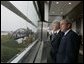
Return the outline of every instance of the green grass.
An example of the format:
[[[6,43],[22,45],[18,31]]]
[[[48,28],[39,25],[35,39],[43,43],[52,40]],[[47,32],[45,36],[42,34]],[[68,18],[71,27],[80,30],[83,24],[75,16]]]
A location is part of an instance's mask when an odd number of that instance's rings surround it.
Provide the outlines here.
[[[13,38],[12,39],[10,35],[4,35],[2,36],[1,37],[1,62],[7,62],[9,60],[19,52],[18,48],[17,50],[18,44]]]
[[[1,62],[7,62],[8,61],[18,53],[22,51],[23,49],[29,45],[29,43],[33,42],[32,41],[32,38],[29,38],[26,40],[22,42],[24,43],[18,44],[17,41],[15,41],[13,37],[10,36],[12,35],[2,35],[1,38]]]
[[[4,46],[1,46],[1,62],[6,62],[16,55],[19,51],[17,48],[12,48]]]

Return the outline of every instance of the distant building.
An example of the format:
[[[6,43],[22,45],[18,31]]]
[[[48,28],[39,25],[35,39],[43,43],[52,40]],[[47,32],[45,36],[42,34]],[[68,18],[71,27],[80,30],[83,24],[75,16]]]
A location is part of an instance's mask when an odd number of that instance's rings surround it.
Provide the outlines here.
[[[23,38],[20,38],[16,40],[18,43],[19,44],[23,42]]]
[[[13,32],[11,31],[1,31],[1,35],[6,35],[11,34],[11,36]]]
[[[27,38],[28,37],[24,37],[23,40],[26,40]]]
[[[16,40],[18,43],[19,45],[21,43],[29,37],[25,37],[23,38],[16,39]]]
[[[9,32],[5,31],[1,31],[1,35],[8,35]]]

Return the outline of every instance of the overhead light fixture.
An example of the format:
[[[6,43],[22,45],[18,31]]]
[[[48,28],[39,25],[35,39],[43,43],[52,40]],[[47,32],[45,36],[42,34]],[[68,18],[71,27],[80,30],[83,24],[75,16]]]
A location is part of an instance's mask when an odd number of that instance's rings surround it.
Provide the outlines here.
[[[46,2],[49,3],[49,1]]]
[[[63,12],[60,13],[63,14]]]
[[[56,2],[56,4],[59,4],[59,2]]]
[[[69,5],[71,5],[71,2],[69,2]]]
[[[51,13],[56,13],[54,11]]]

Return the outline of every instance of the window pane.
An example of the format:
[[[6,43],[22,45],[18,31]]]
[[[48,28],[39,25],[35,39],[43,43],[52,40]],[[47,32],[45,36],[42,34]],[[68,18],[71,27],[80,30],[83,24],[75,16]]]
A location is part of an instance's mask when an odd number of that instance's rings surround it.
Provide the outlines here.
[[[35,9],[33,3],[33,1],[9,1],[16,7],[29,18],[37,27],[39,19]]]
[[[31,24],[29,23],[25,20],[16,14],[11,11],[7,8],[2,5],[1,6],[1,62],[7,62],[13,58],[17,56],[17,54],[22,52],[27,46],[37,39],[36,35],[37,33],[37,28]],[[23,2],[25,4],[21,4],[22,2],[18,3],[20,2],[17,3],[13,1],[17,6],[16,6],[19,10],[23,12],[23,14],[24,14],[29,18],[30,17],[32,22],[34,22],[37,26],[38,20],[37,22],[38,18],[37,14],[35,10],[35,9],[30,13],[32,14],[27,14],[31,11],[27,9],[32,9],[28,7],[28,2],[26,3],[27,2]],[[32,6],[34,7],[33,4]]]

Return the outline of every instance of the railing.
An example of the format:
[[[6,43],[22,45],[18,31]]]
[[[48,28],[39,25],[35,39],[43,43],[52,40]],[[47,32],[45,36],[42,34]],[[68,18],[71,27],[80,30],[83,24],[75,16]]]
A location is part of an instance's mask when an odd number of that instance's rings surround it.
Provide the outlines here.
[[[30,45],[26,48],[25,49],[21,54],[17,54],[17,57],[12,60],[7,62],[8,63],[17,63],[21,62],[22,58],[24,58],[24,57],[30,50],[38,41],[40,39],[38,39],[35,41]]]
[[[44,45],[42,41],[39,49],[35,60],[34,63],[41,63],[42,58],[43,46]]]
[[[43,48],[43,42],[40,41],[36,43],[31,49],[28,55],[27,53],[26,55],[23,59],[22,62],[19,63],[41,63],[41,60]]]

